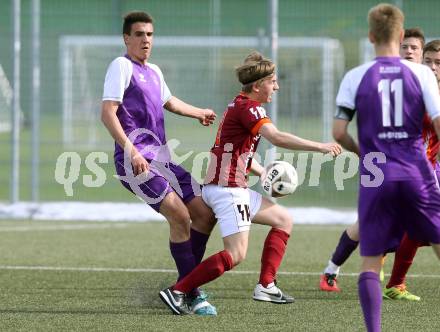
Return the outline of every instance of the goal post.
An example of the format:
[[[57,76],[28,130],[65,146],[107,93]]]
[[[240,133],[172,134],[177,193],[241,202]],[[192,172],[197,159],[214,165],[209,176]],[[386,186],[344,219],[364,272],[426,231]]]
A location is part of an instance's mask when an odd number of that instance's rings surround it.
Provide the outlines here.
[[[11,128],[11,115],[12,99],[13,93],[11,85],[0,63],[0,132],[10,132]]]

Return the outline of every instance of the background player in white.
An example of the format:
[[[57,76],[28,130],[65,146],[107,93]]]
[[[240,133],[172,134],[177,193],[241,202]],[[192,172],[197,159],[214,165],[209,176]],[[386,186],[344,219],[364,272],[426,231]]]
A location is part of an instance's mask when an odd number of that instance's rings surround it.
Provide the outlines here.
[[[435,78],[432,72],[425,66],[400,59],[399,54],[399,47],[404,35],[403,27],[404,15],[397,7],[387,4],[380,4],[370,9],[368,14],[369,38],[374,45],[376,57],[374,61],[355,68],[347,73],[341,83],[337,98],[338,113],[334,123],[333,133],[346,149],[352,148],[355,142],[346,129],[356,111],[359,145],[357,149],[360,153],[360,183],[358,209],[360,233],[360,248],[362,259],[361,273],[358,280],[359,294],[367,331],[381,331],[381,314],[382,292],[379,277],[382,255],[399,244],[405,231],[411,238],[430,242],[440,258],[440,194],[433,173],[425,154],[422,137],[423,119],[427,110],[438,136],[440,132],[440,98]]]
[[[247,187],[247,173],[252,170],[257,175],[263,175],[264,169],[252,158],[262,135],[273,144],[280,147],[297,150],[306,150],[330,153],[335,156],[341,153],[341,147],[335,143],[319,143],[300,138],[288,133],[279,131],[267,116],[262,104],[269,103],[273,93],[279,89],[274,64],[257,52],[253,52],[245,60],[243,65],[236,69],[238,79],[243,85],[241,93],[228,105],[219,128],[214,146],[211,150],[211,158],[206,177],[202,197],[213,210],[218,221],[224,244],[224,250],[212,255],[201,263],[188,275],[173,286],[160,292],[160,297],[176,315],[188,313],[185,302],[185,296],[189,291],[217,278],[244,260],[247,251],[249,231],[251,223],[267,225],[272,227],[265,241],[262,257],[262,265],[259,282],[255,288],[253,298],[257,300],[278,303],[292,303],[293,298],[283,293],[275,284],[276,273],[281,263],[292,227],[292,220],[285,208],[281,207]]]

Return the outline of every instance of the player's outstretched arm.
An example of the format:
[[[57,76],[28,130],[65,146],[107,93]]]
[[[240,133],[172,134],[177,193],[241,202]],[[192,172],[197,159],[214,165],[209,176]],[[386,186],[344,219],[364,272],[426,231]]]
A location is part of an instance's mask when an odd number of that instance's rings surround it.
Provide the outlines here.
[[[333,126],[333,136],[336,141],[342,145],[345,149],[358,155],[358,157],[360,153],[358,144],[357,144],[353,138],[348,132],[347,128],[349,123],[349,121],[342,119],[334,119]]]
[[[131,162],[133,166],[134,175],[137,175],[141,173],[149,171],[149,165],[145,158],[141,155],[130,141],[125,133],[117,116],[116,113],[119,106],[119,102],[115,101],[107,100],[102,101],[101,120],[111,135],[118,144],[124,149],[128,149],[131,154]]]
[[[259,130],[259,134],[260,134],[274,145],[276,146],[293,150],[316,151],[324,153],[330,153],[334,156],[338,155],[342,152],[342,148],[339,144],[331,142],[332,143],[323,143],[312,141],[305,139],[299,137],[286,132],[279,131],[272,123],[264,123]]]
[[[167,102],[164,106],[167,110],[173,113],[184,116],[198,119],[201,124],[205,126],[208,126],[214,122],[216,115],[214,111],[210,109],[204,109],[193,106],[184,102],[176,97],[172,96]]]

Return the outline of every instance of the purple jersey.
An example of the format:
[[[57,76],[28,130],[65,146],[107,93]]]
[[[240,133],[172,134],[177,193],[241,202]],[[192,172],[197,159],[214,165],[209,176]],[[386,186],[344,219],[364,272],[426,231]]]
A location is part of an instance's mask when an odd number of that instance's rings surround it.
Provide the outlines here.
[[[130,171],[132,166],[124,160],[124,150],[116,142],[115,147],[115,161],[116,171],[123,185],[159,212],[162,201],[169,192],[174,191],[180,196],[185,204],[201,194],[200,185],[180,166],[172,164],[166,141],[164,123],[163,105],[171,98],[171,94],[165,82],[161,70],[153,64],[142,65],[126,57],[117,57],[110,65],[107,71],[104,86],[103,100],[112,100],[120,103],[116,114],[126,135],[134,144],[137,149],[147,160],[150,164],[150,169],[144,182],[139,182]]]
[[[393,250],[398,246],[405,231],[412,239],[440,244],[440,192],[436,184],[432,169],[427,159],[422,139],[423,118],[426,112],[433,119],[440,115],[440,97],[436,80],[431,70],[427,67],[394,57],[378,57],[373,61],[349,71],[343,79],[337,98],[337,106],[356,111],[361,160],[360,172],[361,176],[358,206],[360,234],[360,250],[362,256],[376,256]],[[381,178],[378,182],[371,181],[372,176]]]
[[[107,71],[104,85],[103,100],[111,100],[121,102],[117,112],[117,116],[122,126],[125,133],[130,139],[141,154],[148,160],[158,160],[164,162],[168,162],[170,158],[166,145],[164,122],[163,105],[171,98],[171,94],[165,82],[161,71],[155,64],[149,64],[143,65],[137,62],[131,60],[127,57],[117,57],[110,65]],[[115,160],[123,160],[123,149],[116,142],[115,147]]]
[[[435,78],[432,72],[428,67],[410,62],[397,57],[378,57],[373,61],[355,68],[347,73],[341,84],[337,99],[337,105],[356,111],[357,115],[358,138],[362,162],[360,169],[361,175],[370,175],[372,170],[365,164],[372,160],[382,171],[385,181],[401,180],[419,178],[424,178],[426,173],[431,173],[425,154],[422,136],[422,122],[426,111],[432,119],[440,115],[440,98]],[[381,152],[387,160],[376,160],[373,153]]]

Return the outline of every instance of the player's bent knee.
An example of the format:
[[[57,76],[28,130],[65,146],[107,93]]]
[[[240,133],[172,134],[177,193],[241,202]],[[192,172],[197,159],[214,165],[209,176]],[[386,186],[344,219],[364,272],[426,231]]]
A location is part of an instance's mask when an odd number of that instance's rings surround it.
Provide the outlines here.
[[[171,215],[168,219],[169,219],[170,224],[172,224],[178,227],[182,226],[186,226],[185,227],[190,225],[190,217],[188,213],[185,213],[185,211],[176,211],[176,213]]]
[[[225,248],[231,255],[234,267],[235,266],[239,264],[243,261],[245,260],[247,251],[243,246],[238,246],[234,247],[231,247]]]
[[[284,218],[282,223],[283,225],[282,229],[288,233],[289,234],[291,233],[293,226],[293,219],[289,216],[291,215],[287,215],[286,218]]]
[[[235,266],[239,264],[245,260],[246,256],[246,251],[237,251],[233,253],[231,253],[231,254],[233,261],[233,265]]]
[[[191,200],[192,205],[188,205],[188,209],[191,217],[192,225],[191,227],[200,232],[206,234],[210,234],[216,223],[216,219],[214,214],[212,210],[200,199],[201,203],[197,202],[195,198],[192,202]]]
[[[293,224],[293,220],[292,218],[286,209],[282,208],[281,208],[279,212],[276,216],[276,223],[275,228],[277,228],[281,229],[287,233],[290,234],[292,230]]]
[[[185,207],[181,209],[169,209],[168,208],[167,213],[161,213],[164,215],[168,222],[170,226],[170,228],[180,232],[189,232],[190,224],[191,224],[190,220],[190,216],[186,208]]]

